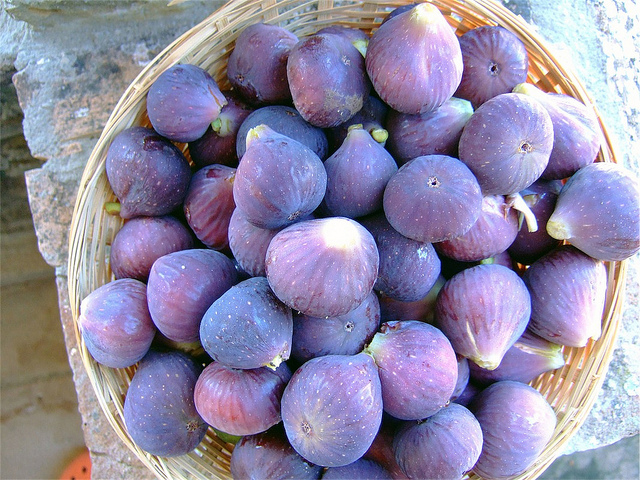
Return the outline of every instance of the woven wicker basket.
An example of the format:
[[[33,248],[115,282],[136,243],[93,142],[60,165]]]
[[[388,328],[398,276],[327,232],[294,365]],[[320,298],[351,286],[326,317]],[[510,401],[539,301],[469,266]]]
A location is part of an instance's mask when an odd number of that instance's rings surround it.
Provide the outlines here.
[[[335,22],[369,31],[375,29],[390,10],[409,1],[405,0],[346,0],[341,2],[329,0],[232,0],[208,18],[173,42],[143,70],[126,91],[112,113],[88,161],[81,182],[70,231],[69,292],[73,318],[77,321],[81,300],[89,293],[112,279],[109,263],[109,247],[123,220],[105,213],[103,203],[116,200],[105,175],[105,159],[108,146],[116,134],[132,125],[150,125],[146,113],[146,92],[159,74],[175,63],[192,63],[208,69],[222,87],[229,88],[224,65],[239,33],[248,25],[261,21],[285,26],[300,37]],[[557,414],[558,422],[553,438],[536,462],[518,478],[531,479],[538,477],[562,451],[563,446],[583,423],[602,384],[613,350],[621,318],[622,296],[626,273],[626,262],[611,262],[607,264],[608,274],[607,300],[602,322],[602,335],[598,341],[590,341],[585,348],[564,348],[567,363],[563,368],[542,375],[531,383],[547,398]],[[123,400],[135,368],[119,369],[106,368],[96,363],[89,354],[75,323],[80,353],[99,402],[113,428],[122,440],[159,478],[186,479],[230,478],[229,463],[232,446],[217,438],[211,429],[199,447],[189,455],[165,459],[150,455],[136,447],[128,435],[123,420]],[[514,32],[527,46],[530,64],[528,81],[545,90],[569,94],[593,107],[593,103],[577,77],[557,62],[552,53],[526,22],[492,0],[433,0],[459,35],[477,26],[499,24]],[[616,162],[614,152],[605,128],[601,123],[605,140],[598,161]]]

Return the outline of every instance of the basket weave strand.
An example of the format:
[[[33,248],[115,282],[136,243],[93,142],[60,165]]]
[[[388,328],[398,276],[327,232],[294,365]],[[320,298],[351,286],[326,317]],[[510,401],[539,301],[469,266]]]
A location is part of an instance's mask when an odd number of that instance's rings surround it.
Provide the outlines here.
[[[116,200],[106,178],[105,167],[106,152],[115,135],[133,125],[149,125],[146,109],[146,94],[150,86],[161,73],[176,63],[191,63],[208,70],[222,88],[229,88],[225,64],[237,37],[245,27],[258,22],[282,25],[301,37],[334,23],[373,32],[389,11],[410,1],[394,0],[335,1],[331,0],[232,0],[177,39],[142,70],[117,103],[88,161],[82,176],[70,230],[68,282],[70,302],[80,354],[99,403],[112,427],[121,439],[158,478],[175,479],[230,479],[229,462],[233,447],[218,438],[211,428],[198,448],[184,457],[158,458],[139,449],[128,436],[123,419],[123,401],[136,367],[112,370],[96,363],[87,350],[77,326],[81,300],[89,293],[112,279],[109,263],[109,246],[123,222],[119,217],[107,214],[103,207],[106,202]],[[558,416],[558,423],[552,439],[535,463],[516,479],[533,479],[538,477],[562,451],[564,446],[585,421],[601,386],[613,352],[622,314],[622,302],[627,262],[607,262],[608,285],[601,337],[582,348],[563,348],[567,363],[563,368],[543,374],[531,383],[549,402]],[[527,47],[530,66],[527,80],[546,91],[572,95],[593,109],[600,123],[604,139],[598,161],[615,162],[614,147],[594,103],[578,78],[555,58],[552,52],[526,22],[499,4],[489,0],[433,0],[458,36],[481,25],[501,25],[517,35]],[[465,478],[478,478],[474,473]],[[187,154],[185,145],[179,145]]]

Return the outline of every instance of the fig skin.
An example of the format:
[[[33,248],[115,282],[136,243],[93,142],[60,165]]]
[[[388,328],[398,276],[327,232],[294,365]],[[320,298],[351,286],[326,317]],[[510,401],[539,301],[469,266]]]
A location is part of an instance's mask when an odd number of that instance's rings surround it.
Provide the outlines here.
[[[283,391],[292,374],[286,363],[280,364],[275,370],[265,367],[254,369],[234,369],[214,361],[206,366],[199,376],[195,385],[194,394],[195,407],[203,419],[211,426],[228,434],[241,436],[257,434],[267,430],[281,421],[280,404]]]
[[[192,249],[171,253],[159,258],[152,266],[147,285],[147,301],[151,317],[158,330],[169,339],[178,342],[195,342],[199,340],[200,324],[203,316],[212,303],[221,296],[236,283],[237,273],[232,261],[220,252],[208,249]]]
[[[451,342],[455,351],[484,368],[492,370],[497,367],[508,349],[520,338],[528,324],[531,313],[531,300],[530,295],[523,281],[515,271],[498,264],[480,264],[466,269],[450,278],[440,291],[436,303],[436,324],[444,333]]]
[[[297,43],[299,39],[296,35],[280,26],[262,23],[257,23],[248,26],[241,31],[236,41],[227,63],[227,76],[230,83],[248,103],[255,105],[286,103],[291,101],[291,94],[288,83],[286,66],[290,51]]]
[[[361,225],[355,221],[344,217],[332,217],[302,221],[287,227],[276,234],[271,241],[267,250],[265,264],[267,278],[272,289],[281,301],[300,313],[315,317],[334,317],[346,314],[362,303],[372,290],[378,273],[379,256],[375,241],[369,232]]]
[[[548,93],[531,84],[522,83],[514,87],[513,92],[530,95],[541,103],[549,113],[553,124],[554,136],[554,142],[548,165],[540,177],[547,180],[560,180],[569,177],[582,167],[595,161],[603,141],[603,135],[594,111],[575,98],[565,94]]]
[[[350,218],[356,218],[368,215],[382,210],[384,190],[389,180],[397,171],[398,167],[394,159],[384,147],[374,140],[370,133],[363,129],[359,124],[350,129],[342,145],[330,156],[325,160],[324,164],[327,174],[327,186],[323,202],[333,216],[342,216]]]
[[[372,35],[367,48],[366,61],[366,69],[375,91],[383,101],[393,109],[402,113],[419,114],[434,110],[452,96],[461,81],[463,69],[462,56],[458,39],[440,11],[433,5],[424,3],[385,21]]]
[[[480,215],[482,203],[482,194],[476,178],[469,168],[456,158],[442,155],[426,155],[414,159],[402,166],[389,181],[385,190],[383,200],[383,208],[387,219],[393,228],[403,235],[414,240],[427,243],[439,242],[462,235],[472,227]]]
[[[474,362],[469,362],[467,358],[460,355],[456,354],[458,367],[458,375],[455,388],[450,398],[451,403],[452,402],[458,399],[462,394],[467,387],[470,380],[470,376],[471,364]]]
[[[202,367],[189,356],[179,351],[159,351],[151,350],[141,361],[131,381],[124,400],[123,417],[128,432],[131,438],[138,447],[153,455],[169,457],[187,454],[197,447],[205,436],[208,426],[195,409],[194,400],[194,388]]]
[[[169,214],[182,204],[191,178],[191,169],[187,160],[179,149],[168,140],[149,128],[136,126],[128,128],[118,133],[109,146],[106,158],[106,172],[109,183],[120,204],[118,213],[121,218],[127,219],[139,216],[161,216]]]
[[[602,317],[606,301],[607,273],[604,263],[593,258],[570,245],[562,245],[534,262],[524,273],[522,277],[530,293],[532,308],[529,328],[532,332],[553,343],[575,347],[584,347],[590,338],[596,340],[600,337]]]
[[[596,162],[583,167],[570,177],[561,190],[554,210],[549,219],[546,228],[549,235],[558,240],[565,240],[592,257],[604,261],[622,261],[636,254],[640,249],[640,179],[623,166],[613,163]]]
[[[529,186],[541,176],[548,164],[553,145],[553,124],[548,112],[539,101],[529,96],[517,93],[505,93],[492,98],[476,109],[464,128],[459,143],[459,157],[473,172],[476,176],[484,195],[508,195],[517,193]]]
[[[138,280],[125,278],[112,281],[97,288],[81,301],[78,327],[89,353],[99,363],[108,367],[117,368],[129,367],[139,361],[148,352],[157,331],[148,311],[146,285]]]
[[[320,204],[326,191],[327,175],[321,159],[310,149],[297,141],[276,132],[266,125],[260,125],[250,130],[247,136],[247,149],[238,166],[233,184],[233,198],[237,207],[241,209],[251,223],[260,228],[273,229],[289,225],[303,217],[310,215]]]
[[[296,370],[285,388],[282,398],[282,417],[287,437],[296,451],[310,462],[327,467],[337,467],[350,464],[364,455],[371,445],[379,429],[382,419],[382,396],[378,370],[372,358],[363,352],[353,356],[337,355],[328,355],[311,359]]]
[[[203,316],[200,327],[200,338],[203,347],[213,360],[233,368],[246,369],[258,368],[264,365],[273,369],[289,358],[292,340],[293,324],[291,309],[278,300],[264,277],[252,277],[238,283],[229,289],[212,304]]]
[[[513,33],[500,26],[481,26],[472,29],[459,37],[459,41],[463,59],[464,68],[461,82],[455,94],[456,96],[469,100],[475,108],[497,95],[511,92],[517,85],[526,81],[529,63],[527,50],[523,42]]]
[[[361,458],[352,463],[341,467],[328,467],[322,477],[323,480],[342,480],[346,479],[363,480],[392,480],[391,474],[380,464],[370,459],[365,458]]]
[[[525,471],[539,456],[552,437],[557,421],[555,413],[545,398],[535,389],[521,382],[507,381],[500,381],[489,386],[477,395],[470,409],[481,425],[483,436],[483,449],[472,471],[485,478],[502,478],[515,476]]]
[[[147,113],[154,130],[164,137],[170,140],[183,143],[190,142],[202,137],[211,123],[217,118],[227,101],[215,81],[207,71],[195,65],[185,64],[179,64],[171,67],[160,74],[151,85],[146,97],[147,103]]]
[[[566,361],[560,345],[548,341],[534,334],[528,328],[517,342],[506,352],[499,366],[491,371],[483,369],[472,362],[469,363],[470,376],[475,383],[486,386],[497,381],[506,380],[518,381],[524,383],[528,383],[543,373],[563,367]]]
[[[382,387],[383,407],[385,412],[400,420],[419,420],[431,416],[447,404],[456,386],[458,367],[456,355],[449,341],[440,330],[429,324],[413,320],[385,322],[364,352],[372,356],[378,367]]]
[[[463,99],[452,97],[445,101],[441,106],[434,110],[423,114],[408,114],[390,110],[386,117],[385,127],[388,133],[388,138],[386,146],[399,164],[401,165],[418,156],[437,154],[446,155],[454,157],[458,157],[458,145],[464,126],[474,112],[470,102]]]
[[[183,205],[183,209],[186,220],[191,229],[202,244],[209,248],[222,251],[228,249],[228,229],[231,215],[235,209],[235,204],[233,196],[233,185],[235,177],[236,169],[222,165],[215,164],[204,167],[193,174]]]
[[[407,302],[399,301],[383,295],[379,295],[379,300],[381,308],[381,321],[384,322],[394,320],[407,320],[409,319],[423,321],[431,324],[435,324],[435,304],[438,293],[446,281],[441,273],[436,280],[435,284],[423,298],[413,302]]]
[[[173,252],[194,248],[194,238],[192,232],[176,218],[168,215],[157,217],[139,217],[128,220],[116,234],[112,243],[110,253],[110,267],[116,279],[131,278],[146,282],[153,263],[162,256]]]
[[[312,464],[299,455],[290,444],[281,423],[279,424],[262,433],[242,437],[235,446],[231,455],[230,470],[233,477],[237,479],[262,478],[268,479],[287,478],[299,480],[317,480],[321,478],[323,467]]]
[[[421,422],[406,422],[401,425],[394,437],[393,444],[396,460],[406,475],[410,478],[458,480],[475,465],[481,453],[483,441],[482,429],[477,419],[466,407],[455,403],[451,403],[430,417]]]

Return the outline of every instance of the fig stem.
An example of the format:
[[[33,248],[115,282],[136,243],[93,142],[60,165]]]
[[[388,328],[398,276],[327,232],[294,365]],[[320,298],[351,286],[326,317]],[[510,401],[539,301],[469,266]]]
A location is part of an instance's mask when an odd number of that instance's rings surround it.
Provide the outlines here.
[[[116,201],[117,202],[105,202],[104,207],[105,210],[109,215],[118,216],[121,210],[121,205],[120,203]]]
[[[354,40],[352,43],[355,48],[360,52],[363,58],[367,57],[366,56],[367,49],[368,45],[368,41],[364,39],[357,39],[359,40]]]
[[[517,193],[506,196],[506,200],[507,206],[513,208],[519,212],[519,224],[518,228],[522,227],[523,219],[526,221],[529,232],[536,232],[538,228],[537,220],[533,212],[520,193]]]
[[[384,146],[387,140],[389,135],[387,130],[382,128],[374,128],[376,129],[372,129],[370,133],[373,139],[378,143]]]
[[[552,237],[558,240],[565,240],[571,237],[570,233],[568,230],[566,225],[561,222],[554,220],[550,218],[546,226],[547,233]]]

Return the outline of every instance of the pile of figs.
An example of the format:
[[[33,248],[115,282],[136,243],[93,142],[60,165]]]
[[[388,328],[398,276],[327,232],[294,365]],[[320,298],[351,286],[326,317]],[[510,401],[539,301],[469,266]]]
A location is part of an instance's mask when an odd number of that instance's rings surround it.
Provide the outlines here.
[[[593,110],[569,95],[545,92],[527,82],[528,56],[521,39],[500,26],[477,27],[457,37],[440,11],[429,3],[398,7],[371,33],[335,24],[300,39],[280,25],[255,24],[242,31],[227,62],[229,90],[221,90],[209,73],[194,65],[178,64],[162,73],[147,92],[148,126],[127,127],[114,138],[106,156],[106,175],[117,200],[104,206],[125,221],[109,248],[113,280],[83,298],[78,322],[86,347],[97,362],[116,369],[137,365],[125,398],[123,414],[129,435],[141,449],[158,456],[183,455],[197,448],[209,428],[234,445],[230,468],[234,478],[424,478],[459,479],[469,472],[488,478],[511,477],[527,470],[552,438],[557,418],[546,398],[528,384],[537,376],[565,365],[562,346],[581,347],[600,336],[607,286],[606,262],[625,260],[640,250],[640,183],[621,165],[596,161],[603,137]]]

